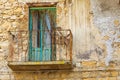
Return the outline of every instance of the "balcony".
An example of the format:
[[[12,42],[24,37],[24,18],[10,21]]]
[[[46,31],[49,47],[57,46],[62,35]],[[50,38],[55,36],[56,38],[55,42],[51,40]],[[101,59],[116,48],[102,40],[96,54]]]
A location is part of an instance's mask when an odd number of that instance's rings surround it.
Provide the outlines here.
[[[48,70],[55,70],[68,69],[72,69],[72,34],[70,30],[68,29],[66,30],[57,29],[50,31],[46,30],[28,31],[9,31],[9,52],[7,60],[8,60],[8,66],[14,71],[31,71]]]

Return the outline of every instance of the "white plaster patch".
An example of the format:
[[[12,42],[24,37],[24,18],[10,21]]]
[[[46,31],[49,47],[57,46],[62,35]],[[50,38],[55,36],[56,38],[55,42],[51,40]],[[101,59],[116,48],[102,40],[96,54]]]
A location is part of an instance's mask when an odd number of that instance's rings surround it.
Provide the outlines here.
[[[76,63],[76,67],[80,67],[82,65],[80,63]]]
[[[112,46],[112,42],[113,41],[110,40],[106,41],[107,53],[107,55],[105,59],[105,63],[108,67],[110,60],[111,62],[113,50]]]

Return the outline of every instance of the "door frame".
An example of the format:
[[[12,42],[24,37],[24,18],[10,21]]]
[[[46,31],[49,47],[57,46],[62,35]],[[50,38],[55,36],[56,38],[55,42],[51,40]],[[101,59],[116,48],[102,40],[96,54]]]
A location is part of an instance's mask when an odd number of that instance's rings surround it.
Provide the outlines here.
[[[55,10],[55,14],[57,13],[56,12],[56,7],[30,7],[29,10],[29,48],[28,57],[28,61],[33,61],[31,60],[32,56],[32,34],[33,26],[32,15],[32,11],[37,10],[44,10],[48,9],[51,10]],[[51,59],[54,60],[55,60],[56,56],[53,57],[53,55],[54,54],[56,54],[56,48],[53,50],[55,51],[51,51],[51,56],[52,57],[54,58]],[[55,22],[56,24],[56,22],[57,21],[55,19]],[[42,57],[44,55],[39,56]],[[56,19],[56,14],[55,17],[55,18]],[[57,25],[55,24],[55,27]],[[54,52],[53,54],[52,52],[53,52]],[[42,61],[41,59],[40,61]],[[51,46],[52,46],[52,45],[51,44]],[[42,53],[43,55],[43,52]]]

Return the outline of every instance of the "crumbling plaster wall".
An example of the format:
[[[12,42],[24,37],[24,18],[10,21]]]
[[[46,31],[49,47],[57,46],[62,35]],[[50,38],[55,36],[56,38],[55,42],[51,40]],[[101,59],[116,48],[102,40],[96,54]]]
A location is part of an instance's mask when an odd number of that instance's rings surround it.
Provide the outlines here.
[[[91,11],[92,9],[93,17],[94,15],[93,22],[94,26],[98,28],[101,36],[103,38],[100,41],[103,43],[105,43],[106,49],[105,61],[106,65],[108,65],[110,61],[119,60],[120,54],[119,55],[120,51],[120,36],[119,38],[120,34],[120,13],[119,15],[120,11],[120,7],[119,0],[91,0],[92,7]]]

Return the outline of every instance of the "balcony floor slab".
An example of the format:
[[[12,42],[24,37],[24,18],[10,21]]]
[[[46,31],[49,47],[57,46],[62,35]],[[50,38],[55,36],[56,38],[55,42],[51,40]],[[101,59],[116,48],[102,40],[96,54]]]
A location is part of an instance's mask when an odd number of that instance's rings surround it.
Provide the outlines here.
[[[65,61],[46,61],[42,62],[8,62],[8,66],[14,71],[34,71],[47,70],[59,70],[72,69],[72,67],[73,67],[71,62]]]

